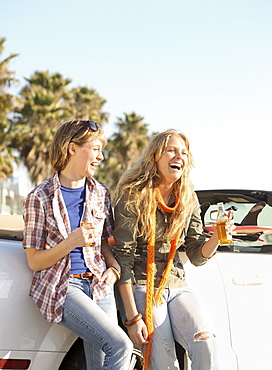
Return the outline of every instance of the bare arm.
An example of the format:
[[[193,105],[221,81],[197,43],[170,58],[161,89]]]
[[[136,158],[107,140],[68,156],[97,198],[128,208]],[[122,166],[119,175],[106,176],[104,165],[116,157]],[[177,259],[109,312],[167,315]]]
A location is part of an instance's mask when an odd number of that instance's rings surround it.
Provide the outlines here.
[[[208,258],[209,258],[215,253],[218,246],[218,235],[217,231],[216,226],[215,226],[213,235],[210,238],[210,239],[205,242],[202,247],[202,253],[203,257]],[[226,224],[226,227],[228,231],[228,233],[233,234],[235,229],[234,221],[231,218],[232,214],[229,211],[228,220]]]
[[[112,249],[106,239],[102,239],[101,246],[101,252],[105,259],[107,267],[114,266],[120,271],[120,266],[116,260],[113,253]]]
[[[106,239],[102,239],[101,244],[101,252],[105,259],[107,270],[105,270],[102,276],[102,280],[106,282],[108,284],[113,285],[120,277],[120,266],[116,260],[113,253],[112,249]],[[118,271],[119,273],[119,277],[115,270],[110,268],[111,267],[115,267]]]
[[[208,258],[213,257],[211,256],[215,253],[218,246],[218,238],[217,231],[216,228],[212,236],[203,244],[202,249],[202,253],[203,257]]]
[[[75,247],[82,247],[87,244],[90,237],[90,233],[86,227],[79,227],[70,233],[67,238],[62,241],[53,248],[41,250],[33,248],[26,248],[27,259],[30,268],[34,271],[38,271],[47,269],[51,267],[55,264],[61,259],[72,251]]]
[[[138,313],[134,297],[132,284],[119,285],[119,290],[124,306],[127,320],[132,320]],[[133,343],[138,343],[142,344],[147,342],[148,335],[147,328],[143,320],[139,320],[133,325],[127,327],[129,336]]]

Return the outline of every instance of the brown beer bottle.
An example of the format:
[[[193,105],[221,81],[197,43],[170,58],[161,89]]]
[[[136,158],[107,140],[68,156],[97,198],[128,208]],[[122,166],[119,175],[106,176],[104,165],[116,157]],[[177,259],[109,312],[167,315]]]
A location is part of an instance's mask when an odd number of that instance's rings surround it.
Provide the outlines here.
[[[227,213],[226,212],[224,208],[224,204],[221,202],[222,203],[217,203],[217,215],[216,226],[218,234],[218,243],[221,245],[228,245],[232,244],[232,235],[226,231],[226,222],[228,219]]]

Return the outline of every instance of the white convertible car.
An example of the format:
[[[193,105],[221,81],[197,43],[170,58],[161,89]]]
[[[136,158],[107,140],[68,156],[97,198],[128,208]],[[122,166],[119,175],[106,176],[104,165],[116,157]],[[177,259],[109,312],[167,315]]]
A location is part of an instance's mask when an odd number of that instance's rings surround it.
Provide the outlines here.
[[[212,224],[215,219],[216,203],[223,202],[226,209],[232,209],[237,230],[237,234],[229,247],[220,246],[217,253],[204,266],[194,267],[187,260],[185,251],[180,250],[189,283],[193,287],[209,317],[218,342],[218,351],[222,365],[219,370],[268,370],[272,368],[272,352],[271,348],[272,316],[272,192],[245,190],[210,190],[208,191],[197,191],[202,210],[204,230],[208,238],[213,231]],[[27,265],[25,252],[22,248],[21,242],[23,222],[21,216],[0,216],[0,369],[62,370],[77,369],[83,370],[86,368],[81,342],[75,335],[59,325],[46,322],[28,294],[32,274]],[[186,370],[191,368],[190,361],[182,348],[176,345],[181,369]],[[141,370],[141,356],[136,350],[129,370],[135,369]]]

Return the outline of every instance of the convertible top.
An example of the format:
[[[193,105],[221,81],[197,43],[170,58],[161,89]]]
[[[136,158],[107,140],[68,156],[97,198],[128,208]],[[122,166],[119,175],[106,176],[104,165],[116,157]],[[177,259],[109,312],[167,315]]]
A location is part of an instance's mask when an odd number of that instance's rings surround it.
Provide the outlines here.
[[[238,203],[257,203],[263,200],[268,205],[272,206],[272,192],[270,191],[251,190],[237,189],[216,189],[214,190],[202,190],[196,191],[198,197],[201,204],[207,202],[212,203],[210,204],[215,204],[219,202],[228,202],[232,201]]]

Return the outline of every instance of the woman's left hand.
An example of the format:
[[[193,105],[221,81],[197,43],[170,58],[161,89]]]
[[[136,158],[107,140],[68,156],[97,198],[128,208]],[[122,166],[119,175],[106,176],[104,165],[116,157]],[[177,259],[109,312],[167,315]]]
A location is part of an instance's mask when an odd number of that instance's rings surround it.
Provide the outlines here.
[[[101,280],[110,285],[114,285],[118,279],[116,274],[115,273],[111,268],[107,268],[103,273],[101,279]]]

